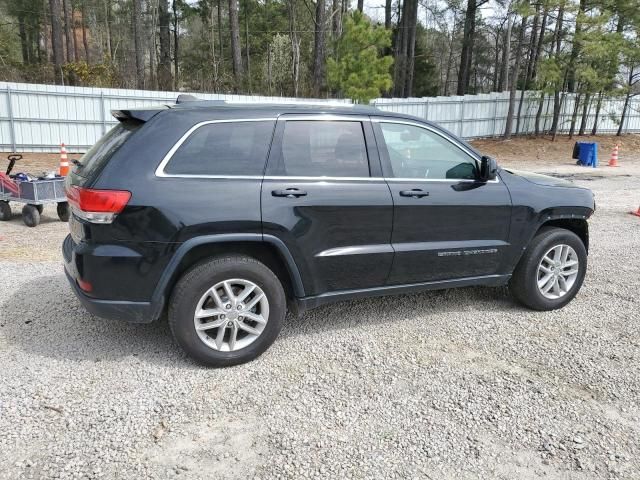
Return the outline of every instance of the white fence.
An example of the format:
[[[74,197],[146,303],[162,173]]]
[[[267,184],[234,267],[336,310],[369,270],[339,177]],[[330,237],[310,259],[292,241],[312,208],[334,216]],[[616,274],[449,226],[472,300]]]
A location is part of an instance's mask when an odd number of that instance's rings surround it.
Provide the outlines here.
[[[55,152],[60,152],[60,143],[64,142],[69,152],[84,152],[100,138],[116,121],[111,115],[110,111],[115,109],[143,107],[169,103],[174,103],[180,92],[169,92],[43,85],[0,82],[0,151]],[[197,97],[206,100],[232,100],[238,102],[300,102],[295,98],[213,94],[197,93]],[[352,103],[348,100],[331,100],[331,102]]]
[[[143,107],[165,103],[174,103],[179,93],[150,91],[75,87],[0,82],[0,151],[28,151],[57,152],[62,141],[71,152],[84,152],[116,122],[109,113],[113,109]],[[370,103],[381,109],[411,115],[430,120],[465,138],[474,138],[498,136],[503,134],[508,107],[509,92],[463,96],[398,99],[377,99]],[[622,97],[603,100],[598,127],[598,133],[609,133],[617,131],[624,101]],[[539,100],[538,92],[527,92],[525,96],[520,125],[520,133],[533,133]],[[229,95],[197,93],[198,98],[210,100],[232,100],[242,102],[300,102],[297,98]],[[624,128],[624,132],[640,132],[640,98],[631,102]],[[560,120],[560,133],[568,133],[575,100],[575,95],[565,95]],[[547,96],[543,105],[541,130],[549,130],[552,121],[553,99]],[[587,127],[590,132],[595,116],[595,101],[591,104]],[[351,103],[348,99],[337,102]],[[513,133],[517,124],[514,118]]]
[[[500,136],[504,133],[509,103],[509,92],[487,94],[441,97],[377,99],[370,103],[383,110],[412,115],[432,121],[466,139]],[[624,102],[624,97],[603,99],[598,124],[598,133],[615,133],[618,129]],[[535,133],[535,119],[540,99],[540,92],[525,92],[521,116],[519,133]],[[566,94],[563,100],[558,132],[568,134],[576,99],[576,94]],[[633,99],[629,106],[623,131],[627,133],[640,132],[640,99]],[[553,96],[547,96],[544,101],[540,125],[541,132],[550,130],[553,114]],[[588,113],[587,134],[591,131],[595,119],[596,99],[592,100]],[[580,105],[575,130],[577,134],[582,116],[582,105]],[[521,94],[518,90],[516,98],[516,114]],[[516,119],[514,114],[512,133],[516,132]]]

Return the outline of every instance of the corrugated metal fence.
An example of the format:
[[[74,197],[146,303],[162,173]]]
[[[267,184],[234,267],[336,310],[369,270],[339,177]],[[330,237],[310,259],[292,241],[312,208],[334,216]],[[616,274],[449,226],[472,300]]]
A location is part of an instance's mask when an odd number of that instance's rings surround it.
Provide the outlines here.
[[[179,92],[167,92],[59,86],[0,82],[0,151],[28,151],[57,152],[62,141],[71,152],[84,152],[116,122],[109,112],[114,109],[140,107],[175,102]],[[378,99],[370,102],[380,109],[413,115],[430,120],[465,138],[473,138],[499,136],[503,133],[508,107],[509,92],[463,96],[398,99]],[[617,131],[624,100],[619,97],[604,100],[601,110],[598,131],[603,134]],[[539,98],[538,92],[526,92],[522,111],[520,133],[533,133]],[[197,93],[198,98],[210,100],[231,100],[241,102],[300,102],[297,98],[211,94]],[[640,132],[640,99],[633,99],[624,126],[624,132]],[[575,95],[565,95],[560,120],[560,132],[568,132],[575,101]],[[553,103],[552,97],[546,97],[543,105],[541,126],[544,131],[551,126]],[[589,109],[589,132],[595,116],[595,101]],[[350,103],[350,100],[331,100],[341,102]]]
[[[180,92],[168,92],[60,86],[0,82],[0,151],[55,152],[60,151],[60,143],[64,142],[69,152],[84,152],[92,145],[113,125],[118,122],[111,116],[110,111],[116,109],[142,107],[170,103],[174,103]],[[300,102],[295,98],[214,94],[196,93],[197,97],[206,100],[232,100],[238,102]],[[331,102],[352,103],[348,100],[331,100]]]
[[[383,110],[412,115],[430,120],[467,139],[500,136],[504,132],[509,103],[509,92],[487,94],[441,97],[377,99],[370,103]],[[598,124],[598,133],[615,133],[618,128],[625,98],[616,97],[603,99]],[[525,92],[520,123],[519,133],[535,133],[535,119],[540,101],[540,93],[535,91]],[[559,126],[559,133],[568,133],[576,100],[576,94],[566,94],[562,104]],[[640,132],[640,99],[633,99],[629,106],[623,132]],[[553,96],[547,96],[544,100],[540,125],[542,131],[550,129],[553,115]],[[590,103],[586,132],[590,132],[595,119],[596,103],[595,99]],[[576,128],[577,133],[582,115],[582,106],[579,106],[578,118]],[[517,110],[521,92],[517,92],[516,105]],[[516,132],[516,121],[514,117],[512,133]]]

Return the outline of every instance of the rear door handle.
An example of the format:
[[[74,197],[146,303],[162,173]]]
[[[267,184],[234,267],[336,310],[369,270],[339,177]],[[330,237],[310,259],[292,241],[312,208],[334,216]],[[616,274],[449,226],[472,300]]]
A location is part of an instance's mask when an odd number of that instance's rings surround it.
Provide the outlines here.
[[[399,192],[400,196],[407,197],[412,197],[421,198],[427,196],[429,196],[429,192],[424,191],[420,189],[413,189],[409,190],[403,190]]]
[[[308,192],[295,188],[289,188],[282,190],[272,190],[272,196],[277,197],[296,198],[306,196]]]

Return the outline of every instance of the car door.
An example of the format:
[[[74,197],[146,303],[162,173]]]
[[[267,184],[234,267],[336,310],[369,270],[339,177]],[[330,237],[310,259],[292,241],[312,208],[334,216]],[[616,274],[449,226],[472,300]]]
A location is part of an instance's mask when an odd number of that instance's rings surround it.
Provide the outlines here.
[[[306,295],[318,295],[326,292],[383,286],[391,268],[393,253],[390,243],[392,226],[393,206],[389,188],[382,177],[378,154],[369,117],[342,115],[284,115],[278,120],[261,192],[263,233],[279,238],[291,253],[302,276]]]
[[[374,119],[373,124],[380,151],[383,170],[392,194],[394,205],[392,244],[395,255],[388,283],[395,284],[438,281],[498,274],[507,253],[511,206],[510,196],[506,186],[498,179],[480,182],[477,177],[479,159],[475,153],[458,140],[436,127],[413,121],[379,117]]]

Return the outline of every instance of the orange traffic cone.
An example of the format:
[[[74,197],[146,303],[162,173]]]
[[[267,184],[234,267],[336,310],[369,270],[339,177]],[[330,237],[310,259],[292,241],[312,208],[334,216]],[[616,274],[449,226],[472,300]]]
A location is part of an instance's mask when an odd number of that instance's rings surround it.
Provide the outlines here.
[[[640,217],[640,207],[638,207],[637,211],[633,211],[629,212],[630,214]]]
[[[69,164],[67,156],[67,152],[64,143],[61,144],[60,157],[60,165],[59,172],[60,176],[67,176],[69,172]]]
[[[617,167],[619,166],[617,162],[618,161],[619,145],[615,145],[615,146],[612,152],[608,165],[610,167]]]

